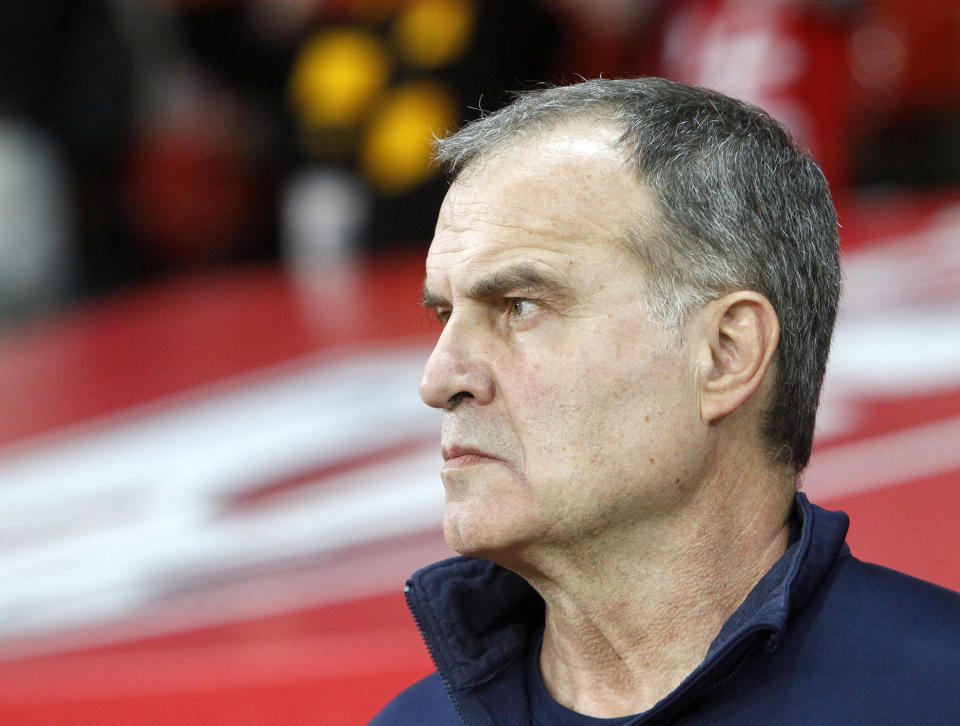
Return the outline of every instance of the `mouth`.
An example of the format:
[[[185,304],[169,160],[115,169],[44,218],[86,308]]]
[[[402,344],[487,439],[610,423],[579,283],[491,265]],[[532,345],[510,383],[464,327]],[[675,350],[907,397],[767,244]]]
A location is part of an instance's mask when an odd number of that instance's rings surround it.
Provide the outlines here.
[[[442,446],[442,455],[445,463],[442,470],[458,469],[485,463],[503,463],[501,459],[480,450],[468,447],[456,445]]]

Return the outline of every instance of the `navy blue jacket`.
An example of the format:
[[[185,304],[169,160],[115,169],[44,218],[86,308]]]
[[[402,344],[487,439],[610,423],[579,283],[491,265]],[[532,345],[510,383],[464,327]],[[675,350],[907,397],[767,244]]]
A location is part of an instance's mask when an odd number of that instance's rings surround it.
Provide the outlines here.
[[[960,594],[852,557],[844,541],[848,525],[846,514],[822,510],[798,493],[793,540],[785,554],[751,592],[713,642],[704,661],[673,692],[630,724],[870,724],[960,725]],[[543,603],[534,590],[516,575],[485,560],[460,557],[437,563],[419,571],[407,582],[406,597],[438,671],[400,694],[371,722],[371,726],[475,726],[529,724],[524,655],[532,634],[543,628]]]

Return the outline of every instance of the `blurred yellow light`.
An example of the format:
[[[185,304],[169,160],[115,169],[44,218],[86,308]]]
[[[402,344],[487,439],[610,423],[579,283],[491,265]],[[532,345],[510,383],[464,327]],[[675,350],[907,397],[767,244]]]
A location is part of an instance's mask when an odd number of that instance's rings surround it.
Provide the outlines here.
[[[407,191],[427,180],[433,173],[431,157],[433,135],[441,135],[455,126],[457,106],[451,93],[441,85],[428,81],[418,81],[401,86],[388,95],[373,117],[360,150],[360,166],[368,182],[381,192],[395,194]]]
[[[306,126],[345,126],[357,123],[360,118],[373,104],[387,83],[390,70],[390,62],[385,50],[375,35],[361,29],[338,29],[324,32],[314,37],[304,45],[295,61],[289,88],[289,94],[292,106]]]
[[[475,19],[475,9],[471,0],[412,0],[397,19],[393,29],[394,37],[399,54],[410,63],[426,68],[435,68],[452,62],[467,49],[472,33]]]

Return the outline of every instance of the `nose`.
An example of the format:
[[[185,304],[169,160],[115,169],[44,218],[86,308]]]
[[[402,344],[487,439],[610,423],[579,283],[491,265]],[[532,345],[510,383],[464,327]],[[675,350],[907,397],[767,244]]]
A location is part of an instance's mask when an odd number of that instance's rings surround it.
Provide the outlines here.
[[[452,316],[445,326],[435,347],[426,363],[419,386],[420,397],[428,406],[451,410],[467,400],[472,400],[481,405],[488,404],[493,397],[494,387],[488,363],[478,352],[482,347],[479,340],[463,322]]]

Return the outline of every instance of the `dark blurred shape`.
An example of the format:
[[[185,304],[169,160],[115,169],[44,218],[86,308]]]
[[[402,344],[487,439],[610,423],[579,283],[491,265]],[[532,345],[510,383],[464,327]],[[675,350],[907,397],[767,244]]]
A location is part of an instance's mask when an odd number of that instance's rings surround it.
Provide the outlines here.
[[[142,252],[152,269],[165,270],[254,257],[259,253],[268,254],[264,244],[271,239],[268,173],[260,168],[241,108],[235,108],[215,93],[210,93],[201,104],[195,104],[185,112],[141,130],[129,149],[124,197]]]
[[[857,147],[855,164],[856,174],[855,183],[861,186],[896,186],[920,190],[945,187],[956,187],[960,181],[960,113],[948,114],[930,112],[925,114],[912,114],[893,118],[869,135]]]
[[[4,56],[0,68],[0,109],[40,125],[58,137],[72,161],[101,172],[116,158],[130,120],[132,83],[129,56],[108,4],[99,0],[5,0],[0,6],[0,47]]]
[[[318,262],[360,252],[409,245],[423,247],[429,239],[445,186],[429,163],[431,137],[455,128],[463,119],[503,105],[509,91],[555,76],[562,35],[553,10],[533,0],[506,3],[489,0],[408,0],[404,2],[342,2],[313,5],[295,14],[287,0],[260,0],[183,8],[179,16],[190,48],[200,62],[249,104],[269,113],[271,127],[289,132],[274,145],[275,160],[284,168],[279,190],[282,248],[288,260]],[[276,26],[265,22],[272,8],[289,21]],[[308,214],[310,219],[289,219],[292,214]],[[310,230],[309,235],[288,230]]]
[[[81,292],[97,292],[138,273],[137,257],[131,252],[118,203],[118,169],[132,112],[132,79],[128,53],[107,3],[96,0],[3,0],[0,11],[0,115],[30,127],[48,140],[48,151],[62,161],[65,188],[72,201],[65,212],[72,220],[75,256],[67,246],[69,238],[64,232],[62,264],[75,259],[80,268],[77,277]],[[71,290],[50,291],[57,298],[68,294]],[[58,214],[55,204],[47,213]]]

